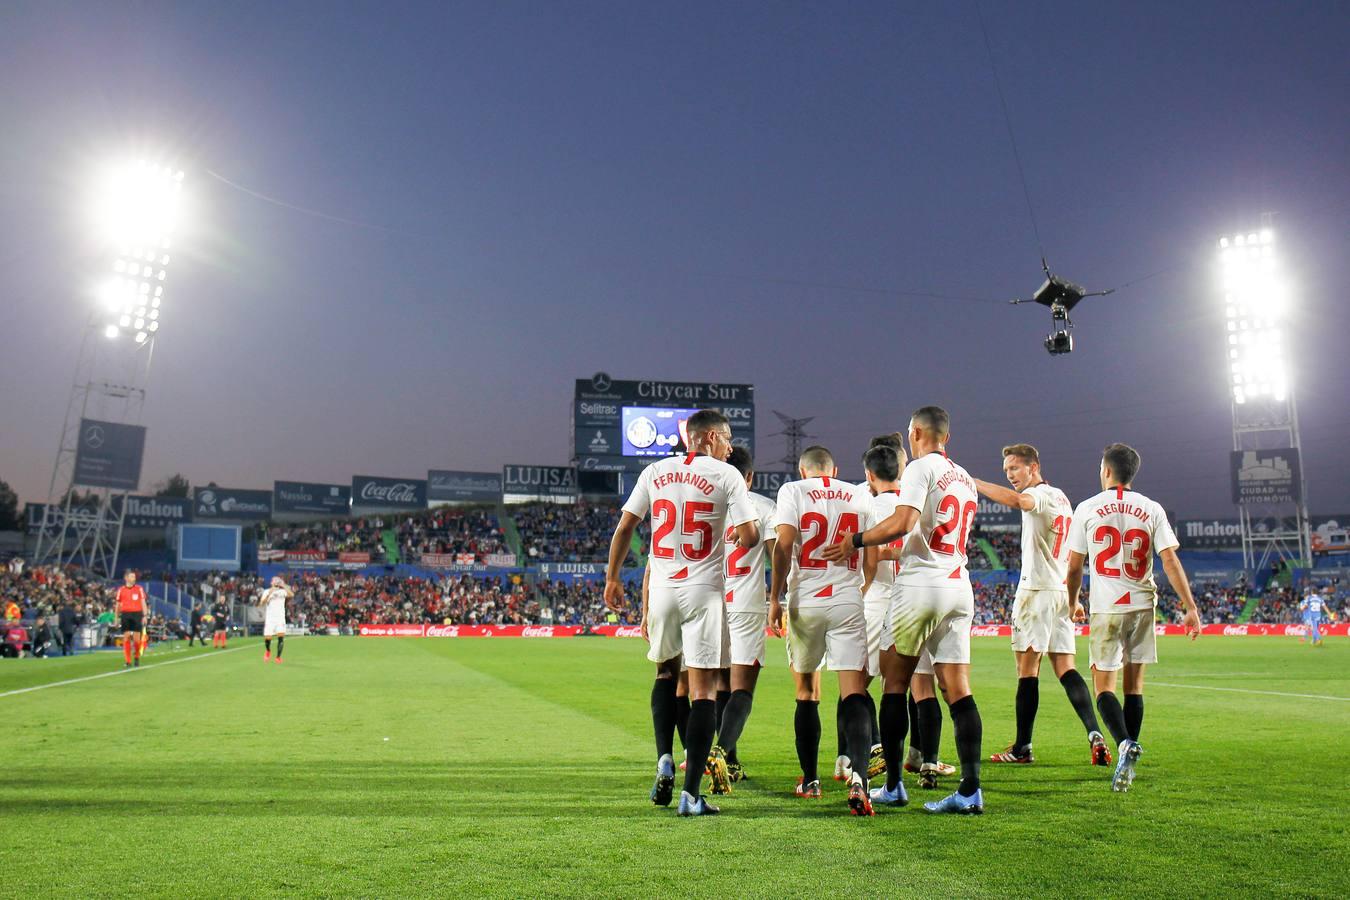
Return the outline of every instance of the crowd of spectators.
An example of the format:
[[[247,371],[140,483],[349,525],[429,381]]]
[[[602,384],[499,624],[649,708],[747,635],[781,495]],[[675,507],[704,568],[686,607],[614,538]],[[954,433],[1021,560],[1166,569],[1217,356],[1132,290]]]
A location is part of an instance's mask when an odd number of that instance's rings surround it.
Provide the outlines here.
[[[975,609],[974,624],[1011,624],[1012,606],[1016,588],[1015,584],[1004,582],[988,584],[972,579],[975,601]]]
[[[1228,585],[1212,580],[1198,581],[1192,580],[1191,591],[1203,624],[1235,624],[1248,603],[1248,591],[1246,584]],[[1182,624],[1185,611],[1176,592],[1169,586],[1162,586],[1159,591],[1156,612],[1159,621],[1171,624]]]
[[[1021,547],[1020,532],[982,531],[974,535],[968,543],[969,565],[972,570],[983,570],[991,568],[988,558],[976,542],[977,538],[983,538],[991,544],[998,556],[1003,568],[1016,571],[1021,568]]]
[[[405,561],[415,561],[423,554],[442,554],[471,555],[478,562],[483,562],[488,555],[508,552],[496,514],[489,508],[441,506],[426,513],[400,519],[394,526],[401,554]]]
[[[617,505],[583,502],[571,505],[535,504],[511,507],[510,511],[520,533],[524,553],[531,560],[542,560],[576,562],[603,562],[607,560],[610,540],[620,515]]]
[[[385,554],[380,532],[387,526],[385,520],[378,516],[371,516],[309,523],[264,523],[259,526],[259,540],[261,548],[268,549],[321,552],[331,555],[343,552],[370,552],[373,560],[383,560]]]

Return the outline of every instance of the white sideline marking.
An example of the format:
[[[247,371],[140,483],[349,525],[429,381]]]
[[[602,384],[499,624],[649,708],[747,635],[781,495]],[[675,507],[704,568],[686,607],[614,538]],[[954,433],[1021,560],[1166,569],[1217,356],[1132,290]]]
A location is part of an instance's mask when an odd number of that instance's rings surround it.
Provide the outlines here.
[[[242,646],[234,648],[228,648],[219,653],[204,654],[199,656],[187,657],[129,669],[125,668],[99,674],[0,692],[0,697],[6,697],[61,686],[84,682],[120,675],[129,674],[134,671],[146,670],[163,666],[219,656],[248,648]]]
[[[1350,702],[1350,697],[1282,692],[1197,685],[1193,684],[1180,684],[1152,681],[1146,679],[1146,686],[1151,685],[1180,688],[1263,695],[1283,697],[1313,699]]]

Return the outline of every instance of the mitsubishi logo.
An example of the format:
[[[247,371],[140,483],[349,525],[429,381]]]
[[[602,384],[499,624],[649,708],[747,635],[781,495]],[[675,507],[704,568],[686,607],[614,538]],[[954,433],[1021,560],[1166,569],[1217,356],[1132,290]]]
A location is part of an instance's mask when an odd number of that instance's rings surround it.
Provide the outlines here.
[[[93,449],[99,449],[105,444],[105,436],[103,427],[99,425],[92,425],[85,431],[85,439],[86,445]]]
[[[612,385],[612,379],[606,372],[599,372],[592,376],[591,385],[594,390],[598,392],[605,392],[609,391]]]

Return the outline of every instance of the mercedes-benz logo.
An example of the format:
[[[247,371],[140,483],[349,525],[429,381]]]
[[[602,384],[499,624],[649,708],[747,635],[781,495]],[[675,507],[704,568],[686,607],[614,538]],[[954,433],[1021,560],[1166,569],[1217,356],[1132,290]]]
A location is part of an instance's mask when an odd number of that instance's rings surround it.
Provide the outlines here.
[[[612,379],[606,372],[597,372],[592,378],[591,383],[593,390],[600,392],[605,392],[609,391],[612,385]]]
[[[93,449],[99,449],[105,444],[105,436],[103,427],[98,425],[90,425],[86,431],[85,436],[85,441],[88,446]]]

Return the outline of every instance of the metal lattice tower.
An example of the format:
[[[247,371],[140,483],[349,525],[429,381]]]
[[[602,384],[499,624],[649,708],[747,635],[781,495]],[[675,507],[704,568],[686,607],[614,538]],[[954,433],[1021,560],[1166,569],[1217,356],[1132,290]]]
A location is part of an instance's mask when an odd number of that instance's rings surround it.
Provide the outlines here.
[[[803,448],[804,441],[815,436],[807,433],[804,427],[816,417],[792,418],[774,409],[774,414],[779,418],[783,425],[783,430],[771,436],[785,436],[787,449],[786,455],[777,462],[788,466],[790,471],[796,471]]]

